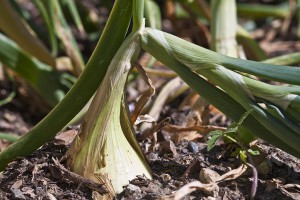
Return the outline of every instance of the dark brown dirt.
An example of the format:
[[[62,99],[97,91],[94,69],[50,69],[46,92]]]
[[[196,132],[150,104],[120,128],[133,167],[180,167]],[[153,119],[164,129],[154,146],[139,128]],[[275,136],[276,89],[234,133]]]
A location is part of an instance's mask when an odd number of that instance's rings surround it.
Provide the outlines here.
[[[186,184],[194,180],[199,180],[199,173],[202,168],[209,168],[221,174],[223,174],[241,165],[239,159],[227,156],[230,152],[229,147],[225,145],[219,146],[211,151],[207,152],[205,143],[199,142],[194,143],[198,148],[199,152],[193,153],[191,141],[182,141],[176,147],[177,157],[172,154],[151,153],[147,155],[151,167],[153,171],[153,180],[147,180],[142,177],[133,180],[130,185],[125,188],[124,192],[118,195],[117,199],[158,199],[165,195],[170,194]],[[0,199],[53,199],[54,196],[57,199],[91,199],[92,191],[69,179],[61,176],[59,169],[53,163],[52,158],[61,158],[64,154],[67,148],[63,145],[55,145],[52,141],[31,155],[25,158],[19,159],[10,164],[0,176]],[[267,156],[262,159],[267,163],[267,172],[265,167],[256,167],[264,172],[259,175],[256,199],[300,199],[300,192],[296,185],[300,183],[300,160],[293,157],[265,143],[259,143],[258,146]],[[252,173],[249,168],[242,176],[235,180],[227,181],[219,184],[220,188],[217,199],[249,199],[252,182]],[[204,193],[200,191],[195,191],[183,199],[208,199],[209,197]]]

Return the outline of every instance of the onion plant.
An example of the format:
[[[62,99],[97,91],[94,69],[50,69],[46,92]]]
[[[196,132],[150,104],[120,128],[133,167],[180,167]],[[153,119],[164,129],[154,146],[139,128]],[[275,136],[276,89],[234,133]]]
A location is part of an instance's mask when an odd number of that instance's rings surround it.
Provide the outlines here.
[[[159,30],[144,27],[143,18],[144,0],[116,0],[109,19],[95,50],[81,75],[69,92],[55,108],[37,125],[28,133],[6,149],[0,153],[0,170],[4,169],[8,163],[20,156],[26,156],[34,151],[50,139],[68,123],[82,108],[96,92],[90,107],[82,123],[82,130],[72,144],[67,154],[67,163],[73,171],[95,181],[106,184],[110,192],[111,196],[122,191],[122,187],[137,175],[145,175],[151,179],[151,172],[134,137],[134,133],[124,99],[124,89],[128,72],[131,66],[137,59],[138,53],[143,49],[176,72],[184,81],[204,98],[235,121],[239,121],[245,113],[250,113],[240,126],[244,129],[288,152],[300,158],[300,149],[298,144],[300,140],[299,99],[300,69],[295,67],[281,66],[233,58],[211,51]],[[290,84],[289,86],[275,86],[252,79],[250,75],[254,75],[269,80]],[[133,21],[133,28],[131,33],[124,39],[132,15]]]
[[[28,52],[21,48],[13,41],[4,35],[0,33],[0,61],[7,67],[11,69],[18,75],[25,80],[36,90],[49,106],[54,107],[64,96],[74,83],[76,79],[72,75],[56,71],[54,68],[36,59],[27,53]]]
[[[133,32],[124,42],[110,63],[107,73],[96,93],[82,124],[82,129],[80,133],[75,139],[70,148],[67,154],[68,160],[68,164],[71,170],[77,173],[95,181],[107,182],[111,181],[114,191],[110,191],[113,195],[115,192],[120,193],[127,184],[138,175],[144,175],[149,178],[151,178],[150,170],[136,141],[134,131],[129,119],[126,107],[122,103],[124,96],[124,88],[128,74],[130,70],[132,63],[140,50],[139,32]],[[107,177],[109,180],[104,181]]]
[[[267,58],[267,56],[250,34],[246,29],[239,25],[237,25],[236,36],[236,38],[239,44],[242,45],[245,52],[248,57],[249,58],[260,61],[261,60],[263,60]],[[202,0],[198,0],[196,1],[191,1],[185,2],[185,6],[189,8],[191,12],[195,15],[201,20],[206,20],[211,21],[212,15],[210,11],[211,11],[206,1]],[[250,6],[245,6],[246,9],[253,10]],[[251,13],[248,17],[252,17]]]
[[[0,153],[0,169],[3,170],[7,164],[17,157],[25,156],[33,152],[50,139],[54,137],[56,133],[62,129],[85,105],[93,95],[99,86],[106,72],[108,66],[115,53],[122,43],[127,32],[132,12],[132,1],[126,1],[118,0],[115,4],[110,16],[110,17],[98,43],[92,55],[83,72],[71,89],[67,94],[45,118],[25,135],[16,142]],[[114,26],[112,25],[119,22],[120,26]],[[119,12],[122,8],[123,12]]]
[[[15,74],[24,79],[42,98],[46,103],[47,107],[53,108],[64,96],[74,83],[76,79],[74,76],[64,72],[59,72],[56,68],[56,56],[58,49],[57,41],[55,35],[63,41],[66,52],[72,62],[74,74],[77,76],[81,73],[84,63],[74,38],[66,21],[60,7],[59,1],[34,1],[38,10],[39,10],[44,21],[47,26],[49,35],[52,52],[50,52],[39,38],[37,33],[32,28],[31,24],[27,23],[20,15],[22,12],[17,13],[19,7],[17,3],[13,1],[1,0],[0,17],[0,30],[7,35],[0,33],[0,60],[4,65],[5,67],[9,68],[15,72]],[[68,5],[71,5],[71,1],[69,1]]]
[[[27,52],[37,58],[41,61],[53,67],[55,66],[55,61],[48,50],[42,42],[33,35],[31,30],[29,30],[28,26],[22,20],[22,19],[10,4],[10,2],[6,0],[1,0],[0,15],[0,30],[7,34],[11,38],[21,47]]]
[[[284,18],[288,16],[290,11],[289,9],[289,5],[286,2],[281,5],[271,5],[253,4],[241,3],[237,5],[237,11],[240,16],[248,17],[253,18],[259,19],[269,17],[273,17]]]

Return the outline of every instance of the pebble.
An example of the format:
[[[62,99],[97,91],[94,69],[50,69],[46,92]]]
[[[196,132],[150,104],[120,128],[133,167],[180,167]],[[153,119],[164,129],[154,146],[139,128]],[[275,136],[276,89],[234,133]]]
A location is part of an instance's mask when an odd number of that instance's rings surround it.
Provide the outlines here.
[[[197,143],[192,141],[189,141],[187,147],[190,152],[194,153],[198,153],[199,151],[199,147]]]
[[[201,182],[206,184],[215,182],[216,181],[217,181],[220,176],[217,172],[208,168],[202,168],[199,175],[199,178]]]
[[[164,154],[172,153],[175,158],[177,156],[177,152],[175,144],[170,140],[166,140],[168,141],[164,141],[161,146],[161,153]]]
[[[187,154],[188,152],[189,151],[185,148],[181,150],[182,153]]]
[[[207,144],[205,143],[198,143],[199,150],[205,150],[206,153],[207,148]]]
[[[138,193],[142,192],[141,191],[140,187],[136,186],[132,184],[129,184],[126,188],[124,193],[126,193],[124,194],[128,196],[131,195],[136,192]]]
[[[216,200],[217,198],[209,196],[208,198],[207,196],[207,200]]]
[[[271,158],[272,163],[276,164],[278,166],[283,166],[284,162],[284,161],[277,156],[275,155],[274,154]]]
[[[164,172],[161,176],[162,179],[164,183],[168,182],[172,179],[170,175],[165,173]]]
[[[159,154],[155,153],[152,152],[148,154],[147,157],[149,160],[154,161],[158,159],[158,155]]]

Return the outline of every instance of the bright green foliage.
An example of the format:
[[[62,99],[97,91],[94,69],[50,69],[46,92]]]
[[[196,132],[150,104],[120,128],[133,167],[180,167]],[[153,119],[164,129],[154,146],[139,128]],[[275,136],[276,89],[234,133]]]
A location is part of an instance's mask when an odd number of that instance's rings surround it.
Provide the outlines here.
[[[68,93],[50,113],[37,125],[17,141],[0,153],[0,170],[4,169],[8,163],[20,156],[25,156],[33,152],[50,139],[54,137],[85,105],[93,95],[100,84],[106,72],[108,66],[115,53],[122,43],[125,37],[131,17],[132,11],[132,1],[117,0],[113,10],[101,37],[84,71],[72,88]],[[112,25],[119,22],[119,26],[114,26]],[[124,12],[118,12],[121,8]]]
[[[230,126],[229,126],[227,130],[223,132],[223,131],[218,130],[214,131],[212,131],[208,134],[207,149],[209,151],[215,146],[217,142],[220,138],[227,139],[238,144],[239,144],[238,140],[239,141],[244,139],[242,137],[241,139],[238,133],[240,127],[244,121],[249,115],[252,111],[253,110],[250,110],[246,112],[237,123],[234,123]]]
[[[57,71],[53,68],[43,63],[29,55],[22,49],[18,46],[11,40],[5,36],[0,33],[0,61],[8,67],[15,71],[18,75],[26,80],[43,98],[52,108],[63,98],[66,93],[71,87],[75,81],[74,77],[66,73],[61,73]]]

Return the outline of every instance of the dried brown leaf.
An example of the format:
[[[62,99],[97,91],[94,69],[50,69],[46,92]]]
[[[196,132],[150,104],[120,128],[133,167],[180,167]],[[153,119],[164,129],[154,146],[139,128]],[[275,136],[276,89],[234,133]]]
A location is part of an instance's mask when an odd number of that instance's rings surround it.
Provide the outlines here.
[[[200,190],[209,195],[216,197],[218,194],[219,188],[217,184],[219,182],[235,179],[237,178],[244,173],[247,168],[247,166],[243,164],[238,168],[230,171],[221,176],[216,178],[216,180],[214,180],[214,182],[206,184],[202,183],[199,181],[194,181],[185,185],[175,192],[175,193],[161,197],[160,200],[180,200],[187,195],[197,190]]]
[[[172,194],[168,195],[166,195],[160,198],[160,200],[180,200],[187,195],[197,190],[201,190],[205,192],[211,192],[215,190],[216,183],[204,184],[199,181],[194,181],[185,185],[178,190]]]
[[[242,175],[246,170],[247,168],[247,166],[243,164],[241,166],[236,169],[234,169],[224,174],[217,179],[216,182],[221,182],[223,181],[235,179]]]
[[[56,136],[54,142],[55,145],[67,145],[71,144],[74,139],[76,136],[78,132],[79,131],[73,130],[70,130],[66,131]]]
[[[136,104],[135,108],[131,116],[131,120],[133,124],[134,123],[138,117],[138,116],[140,113],[145,104],[147,103],[151,96],[155,93],[155,89],[152,84],[152,82],[141,65],[137,63],[133,66],[139,71],[142,78],[148,86],[149,87],[147,91],[142,95]]]

